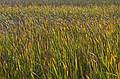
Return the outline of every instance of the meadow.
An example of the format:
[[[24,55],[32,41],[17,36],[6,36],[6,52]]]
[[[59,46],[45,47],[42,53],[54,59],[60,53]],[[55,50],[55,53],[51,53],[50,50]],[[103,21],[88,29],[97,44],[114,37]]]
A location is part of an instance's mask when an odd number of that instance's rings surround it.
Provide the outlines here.
[[[69,6],[65,5],[59,6],[52,6],[16,6],[12,7],[8,6],[0,6],[0,79],[120,79],[120,6],[115,5],[101,6]]]

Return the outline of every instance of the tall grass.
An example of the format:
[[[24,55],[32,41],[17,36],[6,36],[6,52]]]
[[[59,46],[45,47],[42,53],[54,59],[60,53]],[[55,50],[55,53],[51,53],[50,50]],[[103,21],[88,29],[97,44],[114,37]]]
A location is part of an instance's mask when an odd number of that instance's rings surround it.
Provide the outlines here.
[[[85,7],[62,6],[58,7],[50,6],[35,6],[21,7],[23,6],[15,7],[11,7],[5,6],[7,7],[0,7],[0,64],[0,79],[119,79],[120,71],[119,63],[120,55],[120,6],[105,6],[97,7],[99,6]]]

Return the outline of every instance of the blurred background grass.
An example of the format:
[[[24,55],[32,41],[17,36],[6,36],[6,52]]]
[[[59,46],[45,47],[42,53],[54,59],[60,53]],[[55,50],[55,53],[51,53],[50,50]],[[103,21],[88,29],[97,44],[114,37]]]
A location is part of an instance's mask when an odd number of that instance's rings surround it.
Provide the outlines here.
[[[12,5],[12,6],[17,4],[24,5],[57,5],[55,6],[62,5],[75,5],[79,6],[92,5],[112,5],[110,4],[115,5],[120,5],[120,0],[1,0],[0,3],[2,5]]]

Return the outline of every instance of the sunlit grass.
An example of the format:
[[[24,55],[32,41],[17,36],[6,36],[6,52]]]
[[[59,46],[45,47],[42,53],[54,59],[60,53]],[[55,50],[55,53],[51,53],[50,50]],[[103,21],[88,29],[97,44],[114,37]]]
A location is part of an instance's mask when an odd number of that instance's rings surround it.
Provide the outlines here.
[[[52,6],[35,6],[21,7],[23,6],[15,7],[0,7],[0,79],[118,79],[120,71],[119,65],[120,53],[120,7],[112,5],[110,6],[100,6],[102,7],[94,6],[85,7],[63,6],[56,7]]]

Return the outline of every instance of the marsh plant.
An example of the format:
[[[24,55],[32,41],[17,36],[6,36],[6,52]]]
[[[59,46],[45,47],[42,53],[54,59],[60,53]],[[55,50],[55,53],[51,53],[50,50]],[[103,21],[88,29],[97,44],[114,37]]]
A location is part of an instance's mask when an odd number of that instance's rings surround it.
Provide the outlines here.
[[[115,5],[107,6],[88,6],[84,7],[72,6],[66,6],[61,6],[56,7],[52,6],[28,6],[24,7],[20,6],[9,7],[9,6],[0,7],[0,79],[119,79],[120,71],[120,65],[119,61],[120,57],[120,7]]]

